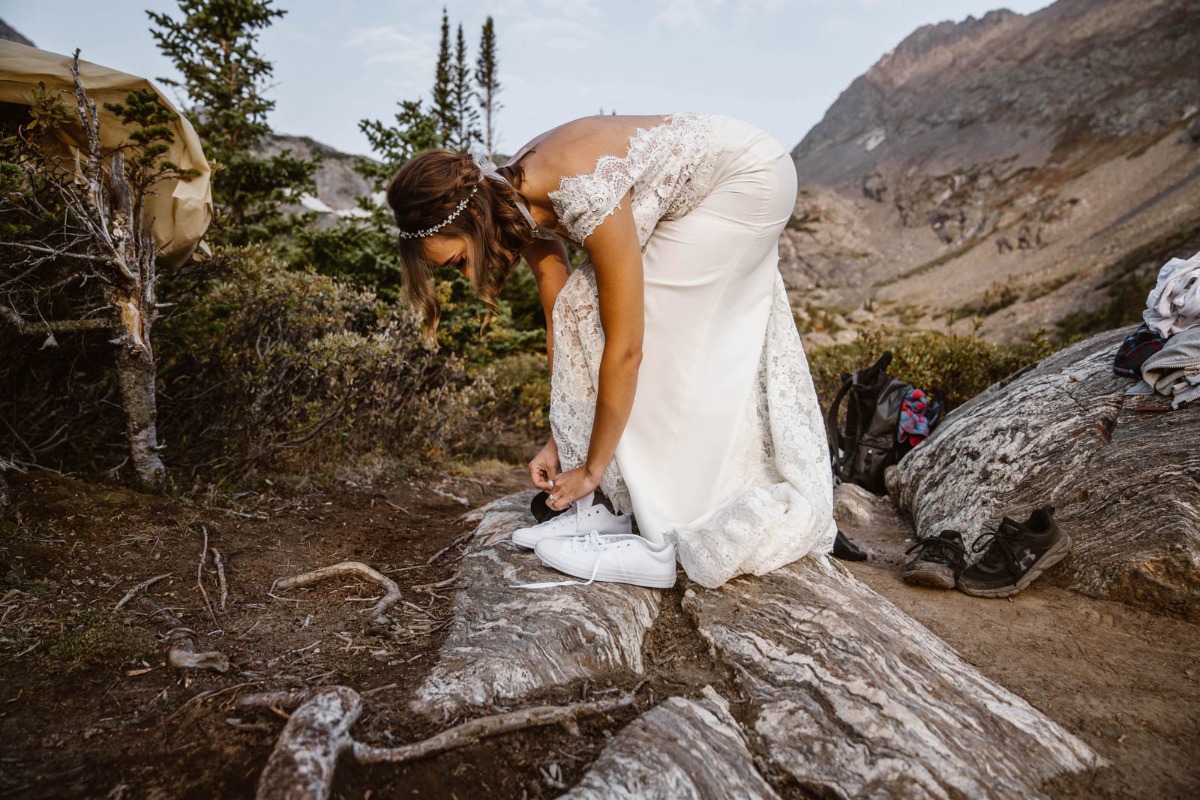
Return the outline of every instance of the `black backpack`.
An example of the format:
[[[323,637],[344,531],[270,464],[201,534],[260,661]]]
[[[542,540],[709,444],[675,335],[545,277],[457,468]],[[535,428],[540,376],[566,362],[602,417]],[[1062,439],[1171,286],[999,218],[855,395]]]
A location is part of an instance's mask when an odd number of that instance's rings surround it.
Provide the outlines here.
[[[880,496],[885,493],[883,474],[886,467],[896,463],[911,449],[911,445],[899,443],[897,439],[901,408],[906,395],[914,388],[911,384],[891,377],[885,372],[892,359],[892,352],[885,352],[873,366],[851,374],[842,373],[843,383],[828,411],[826,423],[834,475],[838,480],[859,485]],[[931,407],[928,417],[931,429],[937,420],[940,405]],[[848,397],[844,425],[839,427],[840,405]]]

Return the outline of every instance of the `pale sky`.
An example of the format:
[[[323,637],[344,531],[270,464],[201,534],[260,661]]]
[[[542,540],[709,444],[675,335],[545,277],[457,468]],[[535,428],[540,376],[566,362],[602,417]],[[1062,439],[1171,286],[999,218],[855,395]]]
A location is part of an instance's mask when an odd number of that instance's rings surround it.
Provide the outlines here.
[[[789,149],[797,144],[848,84],[919,26],[949,19],[959,21],[1001,6],[1025,15],[1049,4],[1047,0],[607,0],[447,0],[452,28],[462,22],[473,66],[482,23],[489,14],[494,16],[501,83],[498,152],[510,153],[542,131],[600,110],[644,114],[690,111],[723,113],[748,120],[775,136]],[[277,103],[269,121],[277,132],[309,136],[347,152],[367,154],[369,147],[356,126],[362,118],[391,119],[397,100],[428,98],[438,49],[442,3],[405,0],[277,0],[274,5],[289,13],[261,36],[258,51],[276,66],[270,97]],[[179,13],[173,0],[0,0],[0,17],[43,49],[67,54],[79,46],[84,59],[150,78],[172,74],[170,66],[154,45],[145,8]]]

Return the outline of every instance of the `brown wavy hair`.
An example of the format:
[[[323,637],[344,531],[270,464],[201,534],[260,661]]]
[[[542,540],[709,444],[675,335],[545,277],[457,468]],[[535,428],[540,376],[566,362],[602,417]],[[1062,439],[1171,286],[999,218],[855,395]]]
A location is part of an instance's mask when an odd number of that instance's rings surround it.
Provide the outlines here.
[[[522,249],[533,239],[531,227],[516,205],[526,202],[516,188],[524,179],[524,170],[518,165],[502,166],[498,171],[508,182],[485,178],[479,166],[466,154],[446,149],[436,149],[418,156],[399,168],[387,187],[386,197],[400,231],[415,232],[429,228],[444,221],[464,199],[469,199],[466,208],[448,224],[438,230],[439,234],[463,236],[467,241],[471,267],[471,281],[476,293],[493,315],[498,309],[497,298],[506,280],[519,263]],[[441,311],[437,296],[434,267],[426,258],[423,238],[398,238],[405,296],[422,317],[426,339],[434,342]]]

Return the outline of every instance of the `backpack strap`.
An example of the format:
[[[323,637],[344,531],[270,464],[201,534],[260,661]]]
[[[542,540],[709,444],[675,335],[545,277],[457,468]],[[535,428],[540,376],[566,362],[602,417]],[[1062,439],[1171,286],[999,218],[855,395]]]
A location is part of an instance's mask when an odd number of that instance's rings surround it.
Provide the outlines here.
[[[838,456],[841,442],[841,438],[838,429],[838,415],[842,401],[851,388],[854,382],[854,376],[846,376],[842,385],[831,404],[826,416],[826,428],[831,460],[836,472],[838,463]]]
[[[880,376],[885,374],[893,358],[892,351],[885,351],[876,362],[876,363],[855,375],[862,384],[869,386],[875,384],[879,380]]]

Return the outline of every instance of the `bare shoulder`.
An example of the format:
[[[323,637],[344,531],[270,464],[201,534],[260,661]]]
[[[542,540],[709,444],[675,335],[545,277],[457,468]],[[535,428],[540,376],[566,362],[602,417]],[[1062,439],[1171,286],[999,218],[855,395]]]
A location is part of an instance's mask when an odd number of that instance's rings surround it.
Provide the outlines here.
[[[531,199],[541,200],[557,188],[563,177],[592,172],[599,158],[605,155],[624,156],[628,150],[629,141],[639,128],[653,127],[663,122],[663,115],[596,115],[573,120],[539,135],[520,149],[516,155],[525,171],[525,180],[521,188],[523,193]]]

